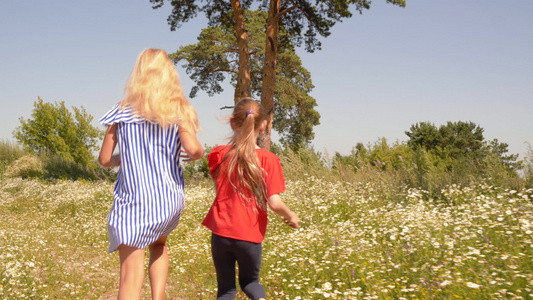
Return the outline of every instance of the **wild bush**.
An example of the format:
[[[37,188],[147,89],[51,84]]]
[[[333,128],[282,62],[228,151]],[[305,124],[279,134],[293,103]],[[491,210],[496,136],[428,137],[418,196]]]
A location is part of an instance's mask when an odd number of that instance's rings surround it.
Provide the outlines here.
[[[78,163],[73,160],[60,155],[46,151],[39,154],[39,158],[42,162],[45,171],[44,175],[44,179],[69,179],[100,180],[114,180],[116,175],[113,169],[106,169],[95,163],[89,164]]]
[[[46,103],[40,97],[35,103],[31,118],[27,119],[20,118],[21,125],[13,132],[15,138],[29,151],[33,153],[40,153],[44,151],[48,151],[85,165],[96,164],[92,153],[98,149],[98,143],[103,135],[103,131],[91,124],[93,118],[82,106],[81,108],[73,107],[73,113],[66,107],[64,102]]]
[[[396,142],[390,145],[383,137],[373,144],[366,146],[358,144],[347,157],[336,153],[333,159],[332,170],[344,180],[350,179],[361,182],[370,182],[381,181],[383,185],[392,188],[391,194],[398,188],[407,187],[422,189],[428,192],[428,197],[439,197],[442,189],[446,186],[454,184],[465,186],[473,184],[486,183],[516,189],[524,188],[524,180],[519,177],[517,171],[521,164],[517,162],[515,156],[502,156],[505,149],[498,147],[498,151],[494,150],[494,142],[485,145],[479,156],[473,156],[469,155],[461,156],[447,148],[436,146],[429,150],[423,147],[409,146],[409,143]],[[510,159],[505,161],[501,157],[506,157]]]

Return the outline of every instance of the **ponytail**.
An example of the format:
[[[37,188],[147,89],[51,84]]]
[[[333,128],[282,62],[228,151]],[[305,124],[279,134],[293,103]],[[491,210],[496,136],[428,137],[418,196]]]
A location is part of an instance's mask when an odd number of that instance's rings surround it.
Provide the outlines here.
[[[231,118],[232,126],[234,130],[234,134],[230,142],[231,148],[223,159],[228,161],[226,172],[230,182],[236,191],[252,206],[252,195],[255,199],[255,203],[260,210],[267,211],[266,200],[267,196],[263,170],[258,159],[256,151],[256,137],[262,123],[266,118],[266,116],[261,105],[256,101],[249,98],[244,98],[237,103]]]

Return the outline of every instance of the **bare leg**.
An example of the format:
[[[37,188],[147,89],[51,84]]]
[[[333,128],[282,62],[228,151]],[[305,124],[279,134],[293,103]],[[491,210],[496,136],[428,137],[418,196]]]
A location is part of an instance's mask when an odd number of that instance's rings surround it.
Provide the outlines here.
[[[118,298],[119,300],[128,299],[141,299],[141,294],[142,285],[144,278],[144,256],[145,250],[124,245],[119,245],[120,269],[120,284]]]
[[[150,253],[149,270],[150,279],[152,295],[153,300],[165,299],[165,289],[167,281],[169,265],[169,259],[168,252],[166,244],[167,236],[161,236],[158,240],[149,246]]]

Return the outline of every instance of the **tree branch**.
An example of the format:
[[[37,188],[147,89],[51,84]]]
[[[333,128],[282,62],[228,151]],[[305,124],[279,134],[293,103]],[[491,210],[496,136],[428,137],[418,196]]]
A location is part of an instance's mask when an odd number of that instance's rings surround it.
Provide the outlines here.
[[[285,9],[280,12],[279,11],[279,15],[285,14],[295,9],[299,9],[305,16],[306,14],[307,19],[309,20],[313,19],[309,16],[304,8],[296,3],[294,0],[288,0],[293,6]]]
[[[279,18],[280,17],[283,15],[284,15],[297,8],[297,6],[291,6],[293,7],[289,7],[281,10],[278,14]]]
[[[238,73],[238,71],[230,69],[218,69],[205,66],[201,65],[197,65],[193,63],[189,62],[189,64],[191,67],[204,69],[205,70],[209,70],[212,72],[225,72],[234,73]]]

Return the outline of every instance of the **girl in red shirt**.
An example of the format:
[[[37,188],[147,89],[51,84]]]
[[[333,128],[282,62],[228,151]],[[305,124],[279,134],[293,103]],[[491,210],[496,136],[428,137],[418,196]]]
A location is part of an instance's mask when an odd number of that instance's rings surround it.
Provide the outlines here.
[[[274,153],[258,147],[256,143],[258,136],[267,126],[266,115],[261,105],[255,100],[244,98],[237,103],[230,119],[230,124],[234,134],[229,144],[215,147],[208,156],[210,173],[216,184],[217,197],[202,224],[212,231],[212,254],[217,276],[218,290],[217,299],[235,299],[236,294],[235,271],[235,261],[239,266],[239,284],[246,295],[251,299],[257,300],[266,298],[265,290],[259,282],[262,246],[267,224],[267,206],[273,211],[284,218],[285,222],[293,228],[298,228],[299,217],[282,202],[279,194],[285,190],[285,183],[279,159]]]

